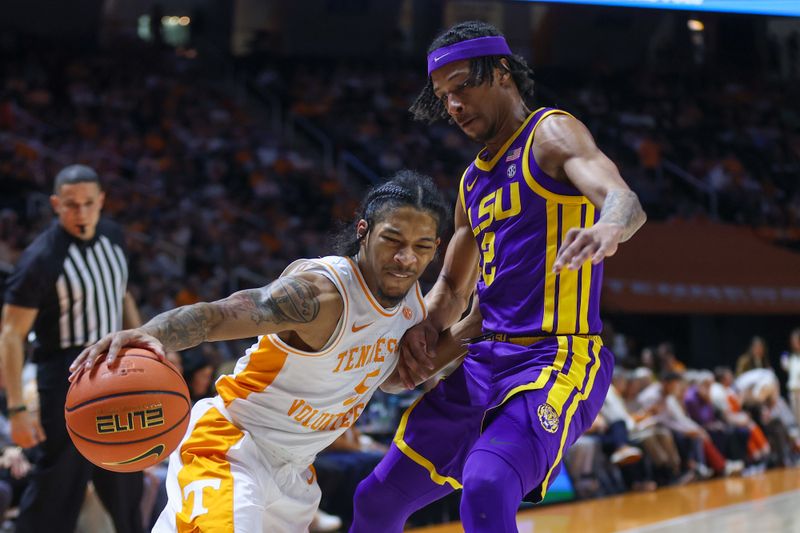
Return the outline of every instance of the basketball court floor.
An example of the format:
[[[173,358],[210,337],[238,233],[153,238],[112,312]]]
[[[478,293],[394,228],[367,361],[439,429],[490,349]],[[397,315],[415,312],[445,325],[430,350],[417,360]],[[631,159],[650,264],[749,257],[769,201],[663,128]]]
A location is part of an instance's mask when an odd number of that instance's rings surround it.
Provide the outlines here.
[[[519,533],[616,533],[800,533],[800,467],[769,471],[752,477],[720,479],[661,489],[651,493],[634,493],[582,502],[551,505],[521,512],[518,517]],[[410,530],[416,533],[452,533],[464,531],[458,523]]]

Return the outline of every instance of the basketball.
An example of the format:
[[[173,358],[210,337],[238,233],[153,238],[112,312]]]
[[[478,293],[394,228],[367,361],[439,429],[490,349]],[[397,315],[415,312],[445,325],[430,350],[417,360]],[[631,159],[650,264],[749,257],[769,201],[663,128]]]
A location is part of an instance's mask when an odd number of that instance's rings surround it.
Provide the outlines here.
[[[170,362],[162,360],[152,352],[139,348],[123,348],[115,368],[109,369],[102,355],[91,371],[82,371],[71,384],[66,398],[65,411],[66,427],[75,446],[84,457],[97,466],[116,472],[131,472],[140,471],[165,459],[177,447],[189,424],[191,405],[188,389],[181,374]]]

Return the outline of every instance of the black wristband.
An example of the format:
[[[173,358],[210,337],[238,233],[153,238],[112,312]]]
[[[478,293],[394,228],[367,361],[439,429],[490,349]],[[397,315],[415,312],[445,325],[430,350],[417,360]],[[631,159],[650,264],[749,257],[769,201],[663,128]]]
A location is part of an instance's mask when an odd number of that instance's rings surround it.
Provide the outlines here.
[[[7,412],[8,416],[11,416],[21,412],[27,411],[27,406],[24,404],[16,406],[7,408]]]

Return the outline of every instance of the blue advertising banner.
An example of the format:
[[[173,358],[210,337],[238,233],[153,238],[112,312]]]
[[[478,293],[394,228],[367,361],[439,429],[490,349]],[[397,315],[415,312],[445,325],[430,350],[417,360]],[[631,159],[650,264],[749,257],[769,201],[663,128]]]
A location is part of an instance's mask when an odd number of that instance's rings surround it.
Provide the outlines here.
[[[768,15],[791,16],[800,16],[800,0],[545,0],[549,3],[565,3],[650,8],[722,12],[745,13]]]

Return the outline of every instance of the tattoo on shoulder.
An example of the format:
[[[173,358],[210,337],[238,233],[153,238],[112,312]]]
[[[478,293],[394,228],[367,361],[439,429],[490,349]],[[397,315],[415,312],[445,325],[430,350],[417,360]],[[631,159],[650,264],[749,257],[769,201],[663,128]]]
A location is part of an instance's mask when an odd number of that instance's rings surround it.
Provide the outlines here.
[[[256,325],[266,322],[280,323],[307,323],[312,321],[318,316],[320,308],[319,290],[313,283],[301,278],[280,278],[265,288],[247,291],[254,305],[251,311],[251,318]]]

